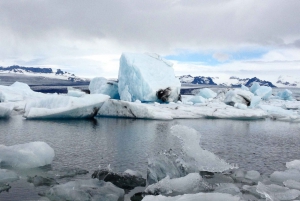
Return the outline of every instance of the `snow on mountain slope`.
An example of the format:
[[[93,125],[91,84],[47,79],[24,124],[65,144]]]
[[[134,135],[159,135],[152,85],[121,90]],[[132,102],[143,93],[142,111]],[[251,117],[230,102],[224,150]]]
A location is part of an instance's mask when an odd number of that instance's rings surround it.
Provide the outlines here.
[[[281,75],[282,76],[279,76],[277,81],[276,84],[279,87],[300,87],[300,76],[296,77],[298,76]]]
[[[59,79],[64,80],[68,80],[72,82],[85,81],[89,81],[86,79],[77,77],[77,76],[68,72],[64,71],[60,70],[62,69],[57,69],[55,70],[51,68],[28,67],[26,67],[14,65],[15,66],[4,67],[0,67],[0,74],[13,74],[20,75],[37,76],[41,76],[49,78]]]

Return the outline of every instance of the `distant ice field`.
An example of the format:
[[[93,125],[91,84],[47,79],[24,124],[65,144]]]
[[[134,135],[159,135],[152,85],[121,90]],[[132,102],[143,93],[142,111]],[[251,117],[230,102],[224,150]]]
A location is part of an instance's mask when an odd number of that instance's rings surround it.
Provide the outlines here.
[[[160,151],[172,149],[176,152],[180,147],[178,139],[171,134],[170,128],[175,125],[184,125],[196,129],[201,135],[201,147],[214,153],[229,163],[233,163],[246,170],[256,170],[260,172],[269,174],[275,171],[285,170],[285,162],[300,158],[300,124],[268,120],[248,121],[213,119],[196,119],[165,121],[125,119],[119,118],[97,118],[93,120],[75,120],[31,121],[23,119],[19,114],[8,119],[0,120],[0,142],[6,146],[36,141],[43,141],[50,145],[55,151],[55,157],[51,166],[46,168],[58,169],[65,167],[79,167],[90,171],[90,173],[81,177],[89,179],[92,173],[98,166],[105,167],[109,164],[114,171],[122,172],[128,169],[137,170],[146,175],[148,157]],[[0,200],[12,201],[21,200],[38,200],[38,192],[43,191],[44,187],[32,188],[23,179],[11,183],[12,187],[8,193],[4,192],[0,193]]]

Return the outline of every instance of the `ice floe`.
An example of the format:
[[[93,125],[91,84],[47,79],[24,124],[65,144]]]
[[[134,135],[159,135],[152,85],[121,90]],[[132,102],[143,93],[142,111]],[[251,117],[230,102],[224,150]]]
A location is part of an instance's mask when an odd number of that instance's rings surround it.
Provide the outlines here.
[[[105,78],[101,77],[96,77],[92,79],[89,85],[89,89],[91,94],[104,94],[108,95],[113,99],[119,99],[120,97],[118,91],[118,83],[114,81],[110,81]]]
[[[0,183],[5,183],[17,180],[19,179],[19,177],[14,171],[5,169],[0,169]]]
[[[14,105],[10,103],[1,103],[0,101],[0,118],[4,118],[9,117],[14,107]]]
[[[25,109],[24,117],[28,119],[43,119],[66,118],[90,118],[95,116],[102,105],[105,101],[109,99],[109,96],[101,94],[89,94],[91,95],[86,95],[79,97],[62,96],[58,95],[53,95],[50,97],[33,101],[28,102]]]
[[[32,142],[28,143],[15,145],[10,146],[0,145],[0,165],[5,167],[7,166],[15,168],[33,168],[47,165],[52,163],[52,161],[54,157],[55,156],[54,151],[47,143],[43,142]]]
[[[155,102],[159,101],[168,102],[177,101],[180,93],[180,89],[181,85],[179,79],[175,77],[174,71],[170,62],[155,54],[122,53],[120,60],[120,64],[118,78],[118,89],[120,96],[121,100],[132,101],[138,100],[142,101],[151,101]]]
[[[100,181],[92,179],[87,180],[81,180],[71,181],[67,183],[63,184],[57,185],[51,188],[44,195],[52,201],[63,200],[77,200],[81,201],[85,200],[88,201],[97,200],[118,201],[122,200],[124,196],[124,190],[120,189],[109,182]]]

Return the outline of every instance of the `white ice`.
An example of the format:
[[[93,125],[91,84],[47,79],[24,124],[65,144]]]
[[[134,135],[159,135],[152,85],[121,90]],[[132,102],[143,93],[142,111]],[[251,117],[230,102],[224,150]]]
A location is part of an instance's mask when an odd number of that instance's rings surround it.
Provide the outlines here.
[[[83,180],[69,181],[68,183],[57,185],[51,188],[46,192],[46,196],[52,201],[63,200],[90,201],[102,200],[109,201],[118,201],[123,200],[124,194],[124,190],[117,187],[109,182],[100,181],[95,179],[90,179],[88,180]]]
[[[272,88],[270,87],[265,86],[261,86],[253,93],[258,96],[259,96],[264,100],[268,100],[272,94]]]
[[[277,95],[280,99],[285,100],[293,100],[292,93],[290,90],[286,89],[285,90],[278,92]]]
[[[92,79],[89,85],[89,89],[91,94],[104,94],[108,95],[113,99],[119,99],[118,87],[118,83],[113,81],[110,81],[105,78],[101,77],[96,77]]]
[[[128,169],[124,171],[124,175],[125,174],[133,176],[142,178],[142,174],[138,171],[130,170],[132,169]]]
[[[120,59],[120,63],[118,79],[118,89],[120,96],[121,100],[128,100],[127,95],[124,99],[124,91],[127,85],[128,89],[128,93],[131,95],[131,101],[139,100],[143,102],[144,101],[158,102],[159,100],[156,96],[156,92],[161,89],[166,89],[170,86],[171,92],[167,102],[176,102],[179,94],[181,85],[179,79],[175,77],[174,71],[171,63],[165,60],[158,55],[154,54],[123,53]]]
[[[290,200],[292,200],[300,196],[300,192],[299,190],[291,189],[277,185],[273,184],[267,185],[262,184],[264,183],[259,182],[257,186],[257,192],[263,195],[268,199],[265,200],[271,201]]]
[[[299,182],[292,180],[287,180],[283,182],[284,185],[289,188],[300,190],[300,182]]]
[[[282,121],[299,122],[300,122],[300,116],[298,112],[297,114],[297,111],[288,110],[284,109],[281,107],[274,106],[270,105],[260,104],[259,107],[261,109],[268,113],[269,116],[273,119]]]
[[[287,162],[286,165],[287,169],[296,169],[300,171],[300,160],[292,160],[294,161]]]
[[[247,106],[251,101],[253,96],[254,96],[251,92],[239,89],[235,89],[227,92],[225,97],[224,101],[226,104],[234,106],[236,102],[237,103],[243,104]]]
[[[242,84],[241,87],[242,90],[249,91],[249,88]]]
[[[252,93],[256,93],[255,92],[259,87],[260,89],[260,87],[259,83],[255,82],[253,82],[251,88],[250,86],[250,90]]]
[[[236,196],[233,196],[229,194],[219,193],[199,193],[195,194],[190,194],[180,195],[173,197],[169,197],[160,195],[156,196],[148,195],[144,197],[142,201],[241,201],[240,197]]]
[[[14,105],[10,103],[1,103],[0,101],[0,118],[4,118],[9,117],[14,107]]]
[[[52,163],[52,161],[54,157],[55,156],[54,151],[47,143],[43,142],[37,142],[32,142],[24,144],[20,144],[11,146],[0,145],[0,163],[5,166],[10,166],[14,168],[33,168],[47,165]]]
[[[28,119],[40,119],[63,118],[87,118],[94,117],[104,102],[109,99],[109,96],[101,94],[87,94],[81,97],[74,97],[58,95],[52,95],[47,98],[41,99],[34,101],[28,102],[25,109],[24,117]]]
[[[202,149],[199,143],[200,143],[200,134],[195,130],[191,128],[184,126],[178,125],[174,125],[176,126],[171,127],[171,131],[172,135],[176,136],[181,142],[182,146],[182,150],[183,152],[186,156],[185,160],[186,164],[191,165],[198,169],[200,171],[218,172],[222,172],[229,169],[233,169],[237,167],[234,166],[229,164],[223,160],[221,159],[213,153],[206,150]],[[186,160],[188,159],[189,161]]]
[[[4,183],[14,181],[19,179],[19,176],[13,171],[5,169],[0,169],[0,183]]]
[[[123,117],[136,118],[169,120],[174,119],[216,118],[229,119],[259,119],[267,117],[267,113],[260,109],[251,109],[243,110],[239,109],[229,106],[222,102],[209,102],[205,104],[198,105],[176,104],[144,104],[133,102],[130,103],[125,101],[117,100],[107,100],[99,110],[98,116]]]
[[[80,90],[81,89],[76,89],[72,87],[68,87],[67,90],[68,90],[67,95],[70,96],[76,97],[80,97],[86,94],[86,93]]]
[[[194,95],[198,96],[202,96],[202,97],[207,99],[211,98],[215,98],[217,95],[217,93],[208,88],[202,88],[204,89],[200,89],[198,93]]]
[[[146,193],[153,194],[158,193],[162,195],[172,195],[172,196],[176,195],[197,193],[209,190],[210,188],[209,184],[203,180],[199,173],[191,173],[183,177],[179,178],[170,179],[170,177],[168,176],[161,180],[159,182],[148,186],[145,190]]]
[[[186,101],[187,102],[191,102],[195,104],[198,103],[206,103],[207,101],[207,99],[206,99],[201,96],[195,95],[197,96],[193,96]]]

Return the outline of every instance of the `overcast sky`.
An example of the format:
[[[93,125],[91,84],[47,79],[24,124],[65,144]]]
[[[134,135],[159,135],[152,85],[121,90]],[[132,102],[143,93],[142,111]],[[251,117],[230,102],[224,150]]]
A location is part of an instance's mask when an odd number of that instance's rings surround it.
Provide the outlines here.
[[[81,76],[90,77],[100,76],[107,77],[118,77],[119,58],[122,52],[155,52],[174,62],[175,75],[187,74],[202,75],[226,74],[244,76],[265,76],[269,74],[275,77],[284,74],[291,75],[300,74],[300,0],[181,0],[83,0],[0,0],[0,66],[6,66],[13,65],[51,67],[63,69]]]

